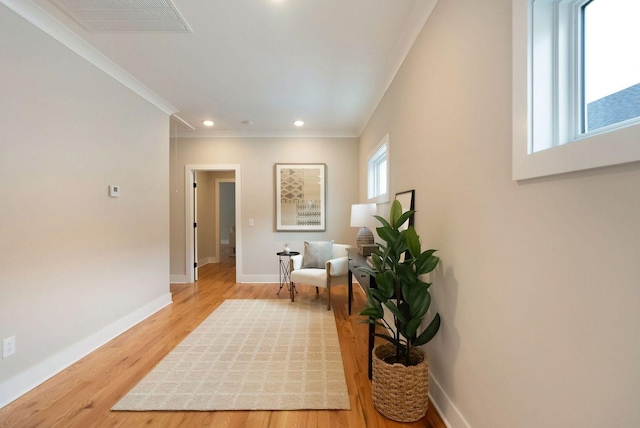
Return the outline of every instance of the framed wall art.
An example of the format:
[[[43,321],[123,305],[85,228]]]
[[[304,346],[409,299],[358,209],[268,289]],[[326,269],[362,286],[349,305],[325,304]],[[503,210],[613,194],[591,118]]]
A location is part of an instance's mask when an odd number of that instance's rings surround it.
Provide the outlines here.
[[[395,194],[395,199],[399,201],[402,207],[402,211],[403,213],[409,210],[415,210],[415,203],[414,198],[415,194],[415,190],[411,190],[407,191],[401,192]],[[406,221],[403,226],[401,226],[400,230],[406,230],[410,226],[414,226],[414,218],[415,214],[412,214],[407,223]]]
[[[276,231],[325,231],[325,220],[326,216],[325,201],[326,164],[275,164],[276,202]]]

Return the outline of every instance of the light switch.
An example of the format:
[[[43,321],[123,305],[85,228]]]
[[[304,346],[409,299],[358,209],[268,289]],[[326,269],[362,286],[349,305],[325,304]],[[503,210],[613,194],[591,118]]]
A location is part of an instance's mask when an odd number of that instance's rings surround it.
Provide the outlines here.
[[[252,227],[254,226],[254,219],[249,219],[249,226]]]
[[[112,197],[119,197],[119,191],[120,189],[118,185],[109,185],[109,196]]]

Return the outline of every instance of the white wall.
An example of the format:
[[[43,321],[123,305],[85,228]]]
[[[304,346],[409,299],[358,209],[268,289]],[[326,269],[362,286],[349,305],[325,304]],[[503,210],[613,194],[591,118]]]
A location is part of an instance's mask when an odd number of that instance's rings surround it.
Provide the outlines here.
[[[0,339],[16,335],[17,354],[0,361],[0,407],[128,327],[169,302],[169,207],[168,194],[169,119],[166,115],[7,9],[0,5],[0,142],[0,315]],[[121,186],[121,195],[118,199],[108,197],[108,184]]]
[[[442,330],[426,348],[430,359],[430,368],[442,389],[432,383],[430,389],[452,426],[480,428],[521,427],[640,427],[640,409],[636,403],[640,390],[640,341],[638,336],[640,292],[640,165],[635,164],[522,182],[511,181],[511,0],[440,0],[409,55],[361,137],[359,196],[365,197],[366,157],[387,131],[391,137],[391,192],[416,189],[416,226],[425,246],[438,249],[442,262],[433,279],[434,301],[443,318]]]
[[[241,182],[242,195],[241,204],[242,225],[235,225],[242,228],[242,270],[239,282],[278,282],[278,260],[276,254],[288,242],[293,250],[302,250],[304,240],[332,240],[355,244],[356,229],[349,226],[350,205],[357,202],[357,182],[358,140],[351,138],[306,139],[288,138],[282,139],[274,138],[180,138],[178,142],[177,159],[171,155],[171,277],[178,278],[185,276],[185,226],[184,165],[241,164],[241,177],[236,177],[236,182]],[[275,232],[275,204],[274,167],[275,163],[323,163],[327,164],[326,232]],[[254,219],[255,226],[248,227],[248,219]]]

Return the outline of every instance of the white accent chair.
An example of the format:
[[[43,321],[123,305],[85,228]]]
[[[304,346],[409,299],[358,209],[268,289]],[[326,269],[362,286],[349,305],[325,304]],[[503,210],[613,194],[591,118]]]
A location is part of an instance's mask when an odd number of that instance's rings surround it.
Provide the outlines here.
[[[348,256],[347,249],[351,245],[339,244],[333,244],[331,254],[331,258],[324,264],[324,268],[303,267],[304,253],[290,257],[290,259],[291,301],[294,301],[296,290],[295,291],[296,283],[310,285],[316,287],[316,298],[319,293],[319,288],[327,288],[327,310],[331,310],[331,287],[335,285],[346,284],[348,281]]]

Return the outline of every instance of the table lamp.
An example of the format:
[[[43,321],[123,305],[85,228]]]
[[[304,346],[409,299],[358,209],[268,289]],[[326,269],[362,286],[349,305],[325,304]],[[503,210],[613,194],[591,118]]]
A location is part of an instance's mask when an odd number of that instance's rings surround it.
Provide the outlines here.
[[[376,206],[375,202],[370,204],[353,204],[351,210],[351,221],[350,223],[351,227],[361,227],[356,236],[356,242],[358,246],[363,245],[370,245],[374,244],[374,237],[372,231],[366,227],[369,226],[374,226],[377,224],[375,218],[372,216],[376,214]]]

